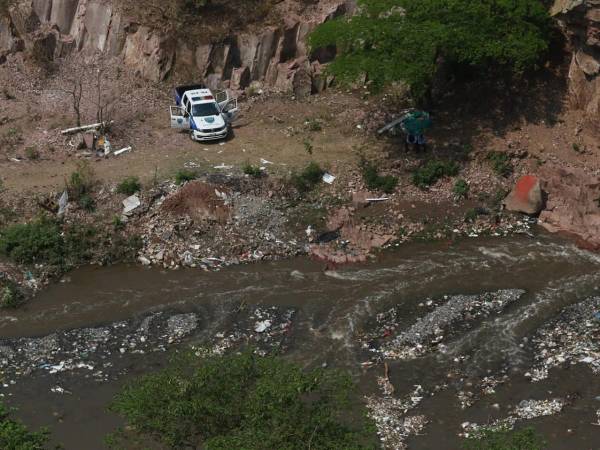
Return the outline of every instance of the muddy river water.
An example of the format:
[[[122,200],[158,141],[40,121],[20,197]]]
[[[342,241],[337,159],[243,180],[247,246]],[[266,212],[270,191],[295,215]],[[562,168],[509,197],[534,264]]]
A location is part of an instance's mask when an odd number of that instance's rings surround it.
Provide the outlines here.
[[[414,397],[409,412],[394,411],[400,418],[420,416],[423,426],[404,433],[403,442],[411,449],[459,449],[463,433],[473,424],[490,424],[513,416],[514,426],[532,425],[543,435],[552,449],[600,449],[600,379],[596,371],[600,330],[593,303],[579,313],[590,343],[578,355],[569,357],[574,347],[561,353],[551,361],[539,355],[561,345],[546,345],[539,329],[561,334],[564,309],[600,295],[600,255],[589,253],[555,237],[540,235],[468,240],[457,243],[411,244],[386,252],[370,263],[324,272],[322,264],[305,259],[237,266],[210,273],[197,270],[167,271],[130,266],[80,268],[44,291],[23,309],[0,315],[0,369],[4,375],[0,393],[6,403],[19,408],[17,415],[30,426],[49,426],[55,442],[62,443],[67,450],[104,449],[103,437],[121,423],[106,408],[113,394],[131,377],[165,365],[173,351],[191,344],[219,350],[248,343],[263,349],[282,348],[288,357],[306,366],[325,365],[351,370],[362,394],[385,404],[393,398]],[[552,413],[532,413],[522,401],[555,401],[562,406]],[[385,360],[394,392],[386,397],[382,390]],[[385,436],[385,419],[377,424]]]

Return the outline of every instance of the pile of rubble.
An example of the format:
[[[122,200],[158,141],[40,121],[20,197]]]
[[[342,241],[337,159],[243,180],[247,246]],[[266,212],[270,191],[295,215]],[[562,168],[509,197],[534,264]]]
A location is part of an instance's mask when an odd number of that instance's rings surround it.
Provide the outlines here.
[[[426,417],[422,415],[407,416],[408,412],[416,407],[423,400],[423,390],[420,385],[416,385],[414,391],[408,395],[403,399],[394,398],[386,387],[389,383],[388,379],[384,377],[379,377],[378,382],[384,393],[383,397],[370,396],[365,399],[369,417],[374,420],[379,438],[383,447],[387,449],[402,450],[407,448],[405,441],[409,436],[418,434],[428,423]]]
[[[389,342],[385,342],[377,349],[370,345],[381,356],[394,359],[411,359],[422,356],[436,348],[443,350],[442,341],[457,329],[457,325],[467,326],[476,319],[503,311],[508,305],[518,300],[526,291],[516,289],[512,289],[469,296],[465,295],[445,296],[437,302],[429,300],[424,304],[432,308],[431,312],[420,318],[409,328],[402,332]],[[398,311],[394,308],[384,315],[379,315],[378,320],[384,321],[383,334],[378,336],[371,336],[376,339],[389,336],[395,327],[395,320],[398,315]]]
[[[566,364],[572,364],[583,363],[589,365],[595,374],[600,374],[600,297],[594,297],[563,309],[556,318],[537,330],[532,342],[534,348],[535,362],[533,368],[525,374],[533,381],[537,381],[547,378],[549,369]]]

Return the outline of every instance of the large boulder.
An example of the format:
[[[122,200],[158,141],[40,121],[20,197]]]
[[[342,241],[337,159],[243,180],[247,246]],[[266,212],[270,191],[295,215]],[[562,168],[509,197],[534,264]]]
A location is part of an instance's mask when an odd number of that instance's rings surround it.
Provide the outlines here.
[[[548,194],[546,209],[540,214],[539,221],[540,225],[552,232],[560,232],[577,237],[580,243],[584,246],[596,250],[600,249],[600,177],[580,169],[551,166],[544,170],[544,189]]]
[[[519,178],[516,184],[503,203],[506,209],[510,211],[519,212],[531,215],[537,215],[543,210],[543,196],[540,181],[535,175],[526,175]]]

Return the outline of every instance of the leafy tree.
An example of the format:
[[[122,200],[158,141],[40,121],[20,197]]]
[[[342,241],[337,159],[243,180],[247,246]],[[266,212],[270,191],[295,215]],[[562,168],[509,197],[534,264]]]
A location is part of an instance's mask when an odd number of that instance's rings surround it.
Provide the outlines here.
[[[8,409],[0,403],[0,448],[4,450],[43,450],[48,438],[48,433],[45,429],[37,432],[29,431],[23,424],[10,418]]]
[[[342,18],[326,22],[316,29],[309,38],[312,49],[335,45],[339,54],[328,69],[344,82],[352,82],[365,73],[377,89],[393,81],[404,81],[409,85],[415,98],[423,98],[427,93],[442,60],[450,66],[493,70],[498,74],[501,69],[510,73],[519,73],[536,65],[548,47],[550,32],[550,18],[543,0],[359,0],[358,14],[350,18]]]
[[[306,371],[277,357],[257,357],[250,350],[239,354],[209,357],[203,360],[188,356],[168,369],[142,378],[127,386],[114,400],[111,409],[125,417],[128,424],[140,434],[152,438],[173,449],[200,448],[212,450],[243,449],[304,449],[308,448],[331,449],[359,449],[374,448],[372,427],[366,418],[352,417],[350,396],[352,384],[347,376],[337,371],[321,369]],[[111,437],[112,444],[124,443],[137,437],[122,431]]]

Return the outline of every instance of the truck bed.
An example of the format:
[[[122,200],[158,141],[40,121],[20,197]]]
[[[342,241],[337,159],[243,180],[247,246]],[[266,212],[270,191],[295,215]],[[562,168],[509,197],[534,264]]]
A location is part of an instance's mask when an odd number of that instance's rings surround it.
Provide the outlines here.
[[[205,89],[206,87],[205,85],[201,84],[194,84],[192,85],[184,85],[175,87],[174,91],[175,95],[175,100],[177,105],[180,106],[182,97],[185,92],[191,90]]]

